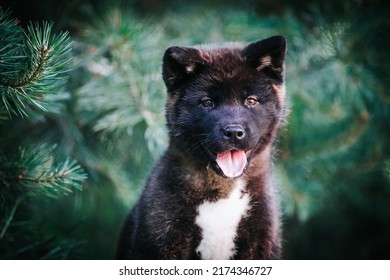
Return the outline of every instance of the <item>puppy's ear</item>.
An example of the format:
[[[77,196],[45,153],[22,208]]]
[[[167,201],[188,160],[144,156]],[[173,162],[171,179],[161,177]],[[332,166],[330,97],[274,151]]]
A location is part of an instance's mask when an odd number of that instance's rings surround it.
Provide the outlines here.
[[[181,47],[174,46],[167,49],[164,55],[163,60],[162,72],[163,78],[169,92],[177,86],[183,83],[189,78],[200,71],[204,67],[206,60],[202,57],[201,52],[195,48]]]
[[[269,38],[252,43],[245,47],[242,52],[247,64],[254,68],[258,71],[272,71],[274,75],[283,78],[284,64],[285,55],[286,51],[286,42],[285,37],[281,36],[274,36]]]

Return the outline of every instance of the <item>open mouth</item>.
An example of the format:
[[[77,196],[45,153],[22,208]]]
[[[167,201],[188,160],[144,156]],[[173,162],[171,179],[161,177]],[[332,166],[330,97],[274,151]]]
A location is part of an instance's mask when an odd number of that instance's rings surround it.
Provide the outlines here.
[[[213,165],[214,169],[218,174],[229,178],[233,178],[238,177],[242,175],[246,167],[247,167],[248,161],[247,157],[250,151],[238,150],[230,150],[217,153],[215,161],[213,161]]]

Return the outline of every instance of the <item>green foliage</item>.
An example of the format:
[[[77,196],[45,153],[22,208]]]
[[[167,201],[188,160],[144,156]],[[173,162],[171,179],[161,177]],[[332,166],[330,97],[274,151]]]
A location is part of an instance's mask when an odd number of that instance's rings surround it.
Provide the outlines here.
[[[4,106],[8,113],[23,116],[27,116],[31,106],[43,111],[47,111],[44,106],[45,102],[44,97],[45,94],[55,94],[63,87],[66,81],[63,74],[66,72],[70,61],[68,57],[71,48],[71,44],[67,33],[61,33],[51,37],[52,24],[44,23],[42,27],[37,24],[31,23],[25,31],[17,25],[16,21],[12,19],[11,14],[0,9],[0,42],[1,40],[0,56],[2,57],[0,67],[0,83],[1,101],[0,110],[4,111]]]
[[[148,152],[157,157],[166,144],[166,136],[163,124],[164,95],[164,87],[160,76],[160,61],[162,51],[159,47],[163,39],[161,30],[149,29],[133,20],[131,16],[122,15],[118,10],[114,10],[108,17],[96,26],[86,26],[83,37],[87,39],[80,42],[87,49],[86,58],[82,56],[78,58],[89,74],[94,76],[75,92],[79,98],[76,107],[76,111],[81,117],[81,121],[92,126],[93,131],[100,132],[111,136],[113,132],[130,136],[138,133],[134,130],[140,127],[145,130],[145,140],[147,144],[145,148],[141,146],[133,152],[128,146],[129,154],[142,161],[142,152]],[[133,144],[139,141],[128,141]]]
[[[6,188],[12,188],[15,193],[19,195],[33,194],[37,196],[44,195],[50,197],[56,198],[60,195],[66,195],[72,193],[74,189],[81,190],[81,182],[85,179],[85,175],[75,161],[66,160],[55,164],[52,155],[54,147],[51,148],[44,146],[37,147],[21,148],[17,154],[12,154],[15,158],[10,159],[3,155],[0,161],[0,168],[2,172],[0,177],[3,188],[1,191],[3,197],[7,196]],[[71,178],[68,174],[72,174]]]
[[[51,36],[52,24],[44,23],[42,27],[37,24],[30,24],[25,31],[12,19],[11,14],[0,9],[0,114],[1,118],[0,126],[0,258],[19,258],[23,259],[34,258],[66,258],[80,241],[75,241],[68,238],[59,239],[47,230],[48,225],[41,225],[38,218],[42,206],[48,203],[48,199],[53,201],[81,189],[82,183],[86,180],[86,175],[76,161],[68,159],[62,160],[56,148],[39,137],[35,141],[33,136],[35,130],[28,119],[22,119],[31,116],[34,121],[43,123],[47,120],[44,115],[39,114],[50,111],[51,115],[57,113],[60,107],[58,103],[65,95],[57,95],[67,81],[64,75],[68,70],[69,62],[70,43],[68,33]]]

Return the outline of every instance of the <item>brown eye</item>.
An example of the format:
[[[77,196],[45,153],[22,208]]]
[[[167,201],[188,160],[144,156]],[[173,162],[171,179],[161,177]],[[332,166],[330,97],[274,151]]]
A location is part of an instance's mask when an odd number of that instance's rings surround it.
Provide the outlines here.
[[[212,108],[214,105],[213,101],[212,100],[212,99],[205,97],[207,98],[203,98],[201,102],[203,106],[203,107]]]
[[[254,107],[258,104],[258,100],[257,98],[253,96],[248,96],[250,97],[247,97],[245,101],[245,105],[248,107]]]

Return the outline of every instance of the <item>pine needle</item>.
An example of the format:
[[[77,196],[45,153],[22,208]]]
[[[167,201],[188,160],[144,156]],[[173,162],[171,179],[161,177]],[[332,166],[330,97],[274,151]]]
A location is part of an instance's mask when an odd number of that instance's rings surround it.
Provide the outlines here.
[[[42,26],[35,23],[30,23],[25,30],[18,26],[16,22],[11,19],[10,12],[5,12],[0,9],[0,58],[0,91],[1,99],[9,115],[17,115],[25,117],[29,116],[27,107],[35,108],[41,111],[47,111],[45,107],[45,95],[52,94],[57,94],[62,88],[67,80],[66,74],[70,63],[69,55],[72,43],[71,43],[67,32],[58,34],[54,36],[51,35],[53,24],[45,22]]]

